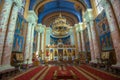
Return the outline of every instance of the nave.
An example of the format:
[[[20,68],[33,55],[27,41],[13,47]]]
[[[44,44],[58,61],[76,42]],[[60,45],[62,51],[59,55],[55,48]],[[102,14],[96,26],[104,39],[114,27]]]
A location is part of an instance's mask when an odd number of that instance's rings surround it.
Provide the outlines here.
[[[72,80],[88,80],[86,79],[95,80],[93,79],[100,80],[118,80],[119,78],[109,74],[112,74],[110,73],[120,76],[120,9],[120,0],[0,0],[0,80],[7,80],[11,79],[22,80],[61,80],[67,79]],[[93,68],[98,68],[96,69]]]
[[[94,68],[89,65],[83,64],[79,65],[42,65],[44,66],[40,65],[42,66],[33,67],[30,69],[20,74],[15,76],[12,78],[9,79],[11,80],[120,80],[120,77],[117,76],[113,74],[111,74],[107,72]]]

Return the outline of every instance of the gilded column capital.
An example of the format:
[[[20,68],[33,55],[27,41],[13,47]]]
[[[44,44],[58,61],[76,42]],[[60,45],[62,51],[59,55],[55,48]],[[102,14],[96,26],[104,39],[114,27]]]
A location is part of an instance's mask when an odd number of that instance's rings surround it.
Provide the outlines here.
[[[89,22],[94,19],[93,14],[93,10],[91,9],[87,9],[83,17],[84,17],[86,22]]]
[[[41,28],[38,23],[35,28],[35,29],[39,34],[40,32]]]
[[[79,30],[82,31],[83,29],[83,22],[79,23]]]
[[[27,21],[31,23],[36,24],[36,23],[38,19],[38,18],[35,12],[33,11],[35,10],[30,10],[29,12],[28,10]]]
[[[80,29],[79,24],[75,24],[76,31],[79,32],[80,31],[79,27]]]

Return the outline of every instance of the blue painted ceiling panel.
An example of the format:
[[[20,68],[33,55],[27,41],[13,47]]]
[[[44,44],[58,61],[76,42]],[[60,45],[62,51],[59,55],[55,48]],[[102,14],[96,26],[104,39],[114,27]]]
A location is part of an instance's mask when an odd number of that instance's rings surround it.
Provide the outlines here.
[[[38,22],[39,23],[41,23],[43,18],[48,14],[53,13],[51,12],[63,11],[68,12],[76,16],[79,22],[83,21],[81,20],[82,18],[80,17],[83,17],[79,15],[80,13],[76,11],[67,9],[66,8],[62,8],[61,10],[58,8],[53,8],[55,9],[44,11],[46,12],[40,13],[38,17],[39,17]]]

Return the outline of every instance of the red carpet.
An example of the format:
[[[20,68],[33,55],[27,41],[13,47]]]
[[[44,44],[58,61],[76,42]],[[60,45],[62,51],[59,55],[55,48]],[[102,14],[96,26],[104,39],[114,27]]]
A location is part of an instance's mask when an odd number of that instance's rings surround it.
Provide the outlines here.
[[[73,80],[120,80],[120,78],[117,77],[111,74],[101,71],[98,70],[86,65],[82,65],[77,67],[75,66],[63,66],[65,67],[57,66],[48,66],[44,67],[46,66],[42,67],[44,66],[37,67],[26,72],[15,77],[14,80],[61,80],[59,79],[66,80],[68,79]]]
[[[53,79],[53,75],[55,70],[58,70],[58,67],[56,66],[55,66],[51,67],[51,68],[48,72],[46,76],[45,76],[43,80],[52,80]]]
[[[82,74],[76,70],[71,66],[68,66],[67,68],[68,70],[72,70],[76,75],[79,79],[80,80],[90,80],[88,79]]]
[[[16,76],[17,77],[13,79],[16,80],[29,80],[37,73],[45,67],[42,66],[40,66],[36,68],[27,72],[28,73],[23,73],[22,75]]]
[[[101,71],[86,65],[81,65],[83,66],[79,66],[84,69],[92,74],[93,74],[100,77],[101,78],[105,80],[120,80],[120,78],[117,77],[111,74]]]

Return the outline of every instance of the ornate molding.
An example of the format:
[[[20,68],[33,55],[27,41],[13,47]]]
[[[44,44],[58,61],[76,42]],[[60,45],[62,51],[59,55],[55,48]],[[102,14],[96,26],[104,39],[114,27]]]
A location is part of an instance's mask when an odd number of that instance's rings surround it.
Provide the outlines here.
[[[23,6],[22,1],[23,0],[13,0],[13,4],[14,2],[15,4],[18,8],[21,8]]]
[[[102,5],[104,8],[110,6],[110,2],[111,0],[110,1],[106,0],[101,0],[100,5]]]
[[[33,11],[35,10],[32,10],[28,11],[27,21],[34,24],[35,23],[37,23],[35,22],[39,19],[38,18],[35,12]]]
[[[45,30],[46,26],[41,24],[36,25],[39,26],[39,29],[38,29],[40,33],[43,33]]]
[[[83,29],[83,23],[81,23],[83,22],[79,23],[80,28],[79,28],[81,32]]]
[[[84,17],[86,22],[89,22],[94,19],[93,14],[93,10],[91,9],[87,9],[83,17]]]

